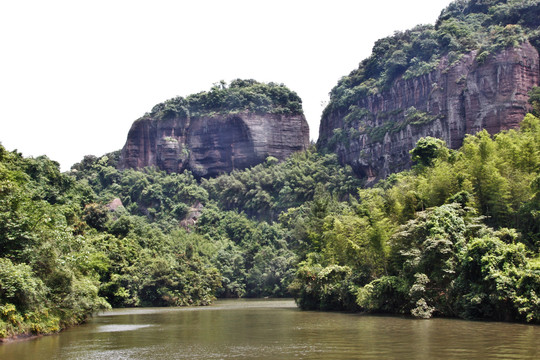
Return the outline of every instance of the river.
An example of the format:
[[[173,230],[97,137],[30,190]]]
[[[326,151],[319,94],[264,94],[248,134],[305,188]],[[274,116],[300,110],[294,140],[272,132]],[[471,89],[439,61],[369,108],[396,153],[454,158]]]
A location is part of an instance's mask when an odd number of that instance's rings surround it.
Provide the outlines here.
[[[0,344],[0,360],[49,359],[101,359],[106,360],[131,359],[392,359],[540,359],[540,326],[491,322],[476,322],[452,319],[418,320],[404,317],[306,311],[299,311],[292,300],[222,300],[209,307],[119,309],[97,315],[84,325],[71,328],[59,334]]]

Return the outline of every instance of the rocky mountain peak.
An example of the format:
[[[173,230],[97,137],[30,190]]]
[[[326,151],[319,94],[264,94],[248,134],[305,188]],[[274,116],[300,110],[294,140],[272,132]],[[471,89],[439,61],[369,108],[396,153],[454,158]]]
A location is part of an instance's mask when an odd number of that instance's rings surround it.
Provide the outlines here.
[[[301,100],[296,94],[282,85],[272,84],[263,84],[250,80],[235,80],[227,87],[223,83],[210,91],[192,95],[186,98],[176,98],[155,106],[151,113],[134,122],[128,134],[126,143],[122,150],[119,164],[119,168],[141,168],[147,166],[155,166],[168,172],[181,172],[186,169],[192,171],[197,177],[209,177],[252,166],[262,162],[269,156],[282,160],[294,152],[306,149],[309,144],[309,128],[301,108]]]

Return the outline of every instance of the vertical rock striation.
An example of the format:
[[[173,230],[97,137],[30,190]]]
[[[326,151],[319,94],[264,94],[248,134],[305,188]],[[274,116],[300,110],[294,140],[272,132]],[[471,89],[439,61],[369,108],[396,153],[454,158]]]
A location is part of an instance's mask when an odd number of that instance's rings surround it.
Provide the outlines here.
[[[181,114],[164,118],[160,116],[147,116],[136,121],[130,129],[126,143],[121,152],[119,168],[141,168],[147,166],[155,166],[168,172],[180,172],[186,169],[201,177],[214,176],[237,169],[243,169],[261,163],[269,156],[282,160],[295,152],[306,149],[309,144],[309,129],[304,115],[268,114],[260,114],[244,111],[227,115],[216,114],[191,117],[185,114]]]
[[[517,127],[529,109],[528,93],[532,87],[539,84],[539,52],[525,41],[520,47],[509,47],[490,55],[481,62],[477,60],[477,51],[473,51],[462,56],[459,61],[449,65],[448,57],[443,57],[435,70],[424,75],[407,79],[397,78],[386,91],[362,97],[354,106],[361,115],[347,119],[348,112],[333,111],[328,113],[321,119],[319,144],[335,151],[343,163],[350,164],[360,176],[365,177],[370,181],[385,177],[391,173],[404,170],[411,166],[409,152],[421,137],[430,136],[443,139],[450,148],[459,148],[466,134],[473,134],[483,129],[492,134],[503,130]]]

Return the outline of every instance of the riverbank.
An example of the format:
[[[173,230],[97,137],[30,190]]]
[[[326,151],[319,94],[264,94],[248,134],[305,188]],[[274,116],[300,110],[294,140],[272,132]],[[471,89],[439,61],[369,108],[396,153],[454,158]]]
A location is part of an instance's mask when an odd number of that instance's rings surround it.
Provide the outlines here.
[[[0,338],[0,344],[4,343],[8,343],[20,341],[30,340],[44,336],[48,335],[52,335],[53,333],[49,334],[41,334],[37,335],[31,334],[20,334],[5,338]]]

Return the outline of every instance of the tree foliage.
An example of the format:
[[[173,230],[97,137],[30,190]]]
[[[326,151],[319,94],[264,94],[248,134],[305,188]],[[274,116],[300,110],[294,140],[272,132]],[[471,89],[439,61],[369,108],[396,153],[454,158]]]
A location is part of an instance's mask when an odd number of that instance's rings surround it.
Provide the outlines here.
[[[353,310],[358,307],[366,311],[410,314],[417,317],[446,316],[539,322],[538,311],[540,284],[538,265],[539,212],[540,120],[529,113],[523,121],[519,130],[510,130],[491,136],[485,131],[467,137],[460,151],[450,151],[439,139],[421,139],[412,153],[419,165],[410,171],[392,175],[372,188],[359,190],[359,197],[345,203],[315,199],[285,213],[280,218],[283,225],[304,245],[297,275],[290,288],[302,309],[342,309]]]
[[[299,115],[303,114],[301,98],[295,93],[282,84],[272,83],[261,83],[251,79],[247,80],[237,79],[232,81],[227,85],[224,81],[214,84],[210,90],[190,95],[186,98],[177,97],[156,105],[147,116],[156,117],[163,119],[207,116],[215,114],[227,115],[246,111],[254,113]]]

